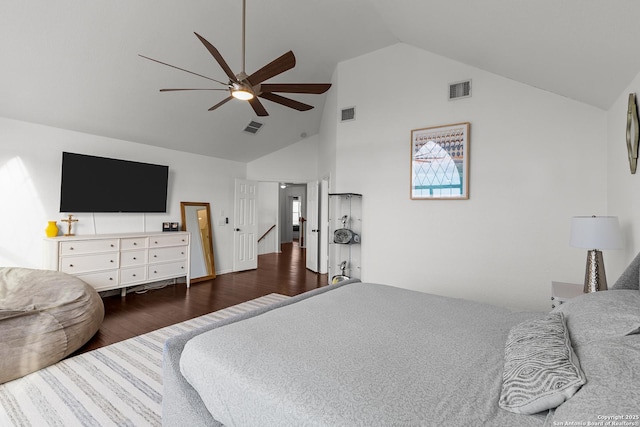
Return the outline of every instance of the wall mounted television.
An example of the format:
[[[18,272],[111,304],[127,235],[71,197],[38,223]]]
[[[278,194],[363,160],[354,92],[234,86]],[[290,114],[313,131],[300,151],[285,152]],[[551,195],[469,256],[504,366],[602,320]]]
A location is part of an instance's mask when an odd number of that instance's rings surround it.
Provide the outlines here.
[[[168,166],[145,163],[73,153],[62,152],[62,171],[60,205],[60,212],[78,213],[99,212],[132,212],[143,213],[166,212],[168,181]]]

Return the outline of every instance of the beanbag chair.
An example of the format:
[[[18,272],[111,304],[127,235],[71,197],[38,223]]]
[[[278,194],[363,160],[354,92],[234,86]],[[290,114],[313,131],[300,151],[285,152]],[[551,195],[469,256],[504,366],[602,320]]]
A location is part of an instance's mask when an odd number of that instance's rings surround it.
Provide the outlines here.
[[[95,289],[78,278],[61,272],[10,267],[0,268],[0,384],[20,377],[55,363],[69,355],[86,343],[98,330],[104,318],[104,306],[101,298]]]

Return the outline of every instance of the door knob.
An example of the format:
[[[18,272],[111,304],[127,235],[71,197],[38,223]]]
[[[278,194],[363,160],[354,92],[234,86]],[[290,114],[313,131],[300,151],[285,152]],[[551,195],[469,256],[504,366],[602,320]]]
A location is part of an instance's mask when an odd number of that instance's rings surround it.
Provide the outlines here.
[[[241,231],[239,228],[235,228],[234,231]]]

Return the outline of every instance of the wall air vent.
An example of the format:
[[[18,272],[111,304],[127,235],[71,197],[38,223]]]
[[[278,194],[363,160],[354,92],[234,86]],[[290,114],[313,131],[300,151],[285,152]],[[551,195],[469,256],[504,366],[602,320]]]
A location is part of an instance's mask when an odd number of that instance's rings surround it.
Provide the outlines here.
[[[262,123],[251,121],[244,130],[244,132],[249,132],[247,133],[255,134],[260,130],[263,125]]]
[[[355,120],[355,107],[348,107],[350,108],[345,108],[341,110],[341,122]]]
[[[449,100],[453,100],[458,99],[471,97],[471,80],[461,81],[462,82],[451,83],[449,86]]]

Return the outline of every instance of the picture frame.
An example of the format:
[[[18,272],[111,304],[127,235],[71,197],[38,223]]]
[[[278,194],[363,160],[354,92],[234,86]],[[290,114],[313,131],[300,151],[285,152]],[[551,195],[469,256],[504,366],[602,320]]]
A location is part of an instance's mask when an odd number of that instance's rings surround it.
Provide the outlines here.
[[[162,231],[165,232],[171,232],[180,231],[180,224],[177,222],[163,222],[163,227]]]
[[[416,129],[411,130],[411,143],[410,196],[411,200],[464,200],[469,199],[469,162],[470,122],[462,122],[453,124]]]

